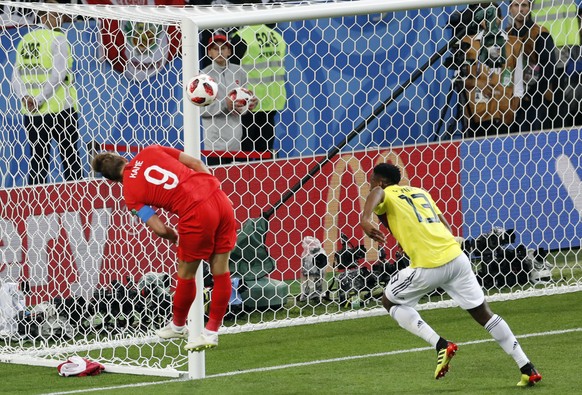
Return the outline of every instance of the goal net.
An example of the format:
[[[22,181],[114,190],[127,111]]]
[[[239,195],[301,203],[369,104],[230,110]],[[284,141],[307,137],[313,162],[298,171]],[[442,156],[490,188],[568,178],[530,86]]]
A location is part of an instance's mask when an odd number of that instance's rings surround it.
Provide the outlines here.
[[[382,247],[366,238],[358,224],[370,171],[377,163],[388,162],[401,166],[404,183],[428,189],[459,238],[490,301],[580,291],[582,278],[579,248],[582,236],[581,129],[576,58],[558,60],[557,53],[572,53],[580,43],[547,45],[546,50],[532,56],[530,42],[511,32],[511,8],[505,3],[498,9],[449,1],[363,1],[204,6],[159,5],[164,1],[144,1],[148,6],[66,5],[1,1],[3,30],[0,36],[0,283],[0,362],[55,366],[75,354],[105,364],[107,371],[204,378],[204,353],[187,355],[181,341],[162,341],[153,334],[170,319],[176,268],[175,250],[137,221],[125,208],[121,188],[91,173],[90,162],[95,153],[106,150],[131,157],[149,144],[176,147],[205,160],[234,204],[240,231],[230,264],[234,289],[221,334],[386,314],[379,303],[383,287],[397,271],[408,265],[407,256],[400,254],[392,237]],[[210,47],[215,44],[245,75],[220,90],[216,107],[197,108],[184,97],[184,82],[201,71],[211,73]],[[258,107],[240,115],[220,110],[231,87],[246,85],[258,97]],[[202,326],[212,284],[206,266],[197,277],[200,292],[190,313],[189,325],[195,329]],[[447,295],[435,291],[421,300],[420,308],[454,306]],[[541,39],[563,34],[553,23],[553,30],[539,29]],[[163,221],[176,225],[176,218],[160,210]],[[541,25],[551,16],[535,10]]]

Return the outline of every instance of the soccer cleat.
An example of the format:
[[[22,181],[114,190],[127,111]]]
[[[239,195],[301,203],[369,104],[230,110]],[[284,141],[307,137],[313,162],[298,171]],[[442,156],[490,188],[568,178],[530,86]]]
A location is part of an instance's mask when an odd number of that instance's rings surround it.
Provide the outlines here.
[[[209,331],[205,329],[202,334],[201,334],[196,338],[192,341],[189,342],[184,346],[185,350],[198,352],[214,348],[218,345],[218,333],[216,332]]]
[[[156,331],[156,335],[161,338],[166,339],[187,339],[188,335],[186,328],[182,329],[181,331],[177,331],[173,329],[172,324],[168,324],[168,325]]]
[[[537,382],[541,381],[542,377],[541,375],[531,363],[526,364],[526,371],[524,372],[522,367],[522,373],[520,381],[516,385],[520,387],[532,386],[536,384]]]
[[[435,372],[435,379],[439,379],[445,376],[449,369],[449,365],[452,358],[456,353],[458,346],[452,342],[448,342],[447,347],[440,349],[437,353],[437,366]]]

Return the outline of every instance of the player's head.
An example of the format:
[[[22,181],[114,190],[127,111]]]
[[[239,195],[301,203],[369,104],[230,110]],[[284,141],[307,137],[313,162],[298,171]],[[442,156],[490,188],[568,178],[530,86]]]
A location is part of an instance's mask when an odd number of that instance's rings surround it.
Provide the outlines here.
[[[93,159],[91,165],[94,171],[102,174],[102,176],[110,180],[115,181],[121,182],[123,179],[123,169],[127,161],[126,159],[116,153],[108,152],[97,154]]]
[[[386,163],[382,163],[375,166],[372,173],[370,178],[370,182],[371,188],[378,186],[384,188],[391,185],[396,185],[400,182],[401,178],[401,174],[400,169],[396,166],[392,164]]]

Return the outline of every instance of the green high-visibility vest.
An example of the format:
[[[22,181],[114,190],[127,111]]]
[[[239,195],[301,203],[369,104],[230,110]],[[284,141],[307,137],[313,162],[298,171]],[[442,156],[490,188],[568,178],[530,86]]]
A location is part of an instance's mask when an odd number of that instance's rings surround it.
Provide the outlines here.
[[[23,82],[29,95],[35,97],[41,93],[43,84],[49,79],[50,71],[53,66],[53,56],[51,50],[52,43],[59,36],[64,36],[63,32],[45,29],[40,29],[28,33],[24,36],[18,45],[16,59],[16,67],[15,72],[19,72]],[[64,83],[55,89],[53,95],[47,99],[38,110],[38,114],[58,113],[64,110],[66,106],[66,94],[70,95],[76,107],[77,95],[76,90],[73,85],[73,74],[68,74]],[[68,69],[72,70],[73,58],[69,46],[67,63]],[[21,113],[28,113],[27,109],[23,107]]]
[[[532,13],[533,18],[537,24],[546,27],[549,31],[557,47],[561,47],[567,45],[580,45],[580,26],[578,16],[578,7],[575,1],[569,0],[537,0],[533,2]]]
[[[248,75],[248,88],[253,91],[258,100],[258,104],[253,111],[265,111],[282,110],[286,104],[285,74],[284,59],[286,52],[286,44],[282,36],[274,30],[264,25],[242,27],[236,34],[247,43],[247,49],[241,60],[241,65]]]

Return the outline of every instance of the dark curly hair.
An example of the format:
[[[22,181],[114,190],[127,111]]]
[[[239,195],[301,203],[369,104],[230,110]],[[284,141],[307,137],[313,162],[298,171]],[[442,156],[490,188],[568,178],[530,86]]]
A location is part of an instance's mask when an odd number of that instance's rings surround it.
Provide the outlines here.
[[[126,163],[126,159],[115,153],[110,152],[106,152],[97,154],[93,159],[91,165],[94,171],[102,174],[102,176],[110,180],[115,181],[121,182],[123,180],[122,169]]]
[[[377,177],[383,179],[390,185],[394,185],[399,183],[401,179],[401,173],[399,167],[392,164],[386,163],[382,163],[375,166],[373,170],[373,174]]]

